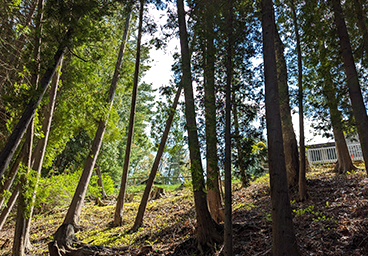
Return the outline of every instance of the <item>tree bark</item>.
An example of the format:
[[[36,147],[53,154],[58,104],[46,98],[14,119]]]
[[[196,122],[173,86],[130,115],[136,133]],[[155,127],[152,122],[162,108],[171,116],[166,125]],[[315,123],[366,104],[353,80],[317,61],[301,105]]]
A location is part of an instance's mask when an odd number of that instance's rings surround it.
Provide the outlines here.
[[[207,185],[207,198],[209,210],[213,219],[218,223],[224,221],[224,213],[221,195],[220,194],[219,173],[217,149],[216,110],[215,83],[215,57],[214,36],[214,31],[213,27],[214,19],[214,1],[205,1],[205,35],[204,42],[205,40],[204,59],[204,94],[205,116],[206,143]]]
[[[212,243],[219,242],[223,240],[217,228],[217,224],[212,218],[209,212],[207,204],[207,196],[205,192],[205,185],[201,160],[195,115],[194,100],[191,76],[190,59],[190,54],[188,44],[188,39],[186,27],[184,5],[183,0],[177,0],[177,7],[179,26],[179,30],[181,50],[181,55],[183,79],[183,85],[185,97],[185,107],[186,123],[188,131],[188,140],[191,164],[191,170],[195,205],[197,221],[197,240],[199,249],[202,250],[202,246]]]
[[[340,174],[349,172],[356,169],[352,162],[348,149],[343,131],[342,122],[342,115],[338,108],[338,100],[335,95],[336,93],[336,87],[334,84],[331,74],[331,70],[328,59],[327,54],[327,50],[324,45],[324,40],[320,44],[321,53],[320,51],[321,72],[324,79],[324,85],[323,92],[327,100],[327,105],[329,109],[331,122],[332,127],[335,140],[336,151],[337,155],[337,163],[334,168],[335,172]]]
[[[99,165],[98,167],[97,165],[95,169],[98,176],[98,184],[101,188],[101,196],[102,198],[106,198],[107,197],[104,187],[103,183],[102,176],[100,169]]]
[[[154,162],[148,179],[146,185],[142,198],[134,224],[131,230],[135,232],[142,225],[144,213],[148,202],[149,197],[154,181],[160,162],[166,143],[169,133],[173,119],[175,114],[179,99],[182,89],[182,85],[180,84],[177,91],[172,107],[171,107],[169,116],[166,122],[165,130],[164,131],[161,140]]]
[[[272,212],[272,234],[273,240],[272,251],[272,255],[276,256],[283,255],[290,255],[294,256],[299,255],[295,236],[293,226],[287,180],[285,160],[283,145],[283,139],[282,132],[278,90],[277,75],[274,40],[275,38],[275,25],[273,9],[273,2],[270,0],[261,0],[262,19],[263,49],[265,84],[266,110],[267,136],[268,140],[268,151]]]
[[[33,143],[34,129],[34,120],[32,120],[28,128],[26,136],[26,145],[25,143],[26,151],[23,160],[24,167],[26,168],[25,173],[22,173],[21,177],[19,181],[21,185],[19,193],[18,204],[16,219],[13,248],[12,249],[12,256],[21,256],[25,254],[25,250],[31,246],[28,238],[26,234],[26,224],[29,213],[27,209],[27,205],[29,204],[29,200],[25,196],[29,188],[29,182],[26,175],[30,173],[31,169],[31,163]]]
[[[233,56],[233,46],[234,42],[233,29],[233,10],[234,0],[227,1],[227,14],[225,19],[227,20],[227,34],[228,40],[226,48],[227,53],[226,74],[226,91],[225,124],[225,214],[224,237],[224,251],[226,256],[233,256],[233,242],[232,237],[233,233],[232,220],[232,201],[231,178],[231,113],[232,109],[231,100],[231,95],[233,75],[233,64],[232,60]]]
[[[99,122],[95,137],[93,141],[91,150],[87,157],[82,174],[67,213],[64,220],[63,224],[72,224],[75,228],[78,227],[81,211],[88,186],[101,146],[104,134],[109,116],[113,103],[115,93],[117,86],[124,54],[126,42],[128,37],[129,24],[131,15],[129,11],[126,21],[123,37],[121,44],[115,69],[113,78],[110,86],[108,95],[107,99],[108,109],[104,116]]]
[[[54,62],[46,71],[43,77],[40,82],[37,95],[31,99],[23,113],[22,116],[13,130],[5,145],[0,154],[0,178],[2,177],[23,136],[29,125],[34,116],[36,110],[39,105],[48,86],[55,72],[71,38],[74,29],[69,29],[59,46],[57,51],[54,56]]]
[[[341,7],[340,0],[331,0],[333,6],[333,10],[335,17],[335,21],[338,33],[340,40],[340,44],[342,52],[342,57],[344,65],[345,72],[347,79],[347,83],[349,91],[349,95],[351,100],[353,111],[357,127],[360,142],[362,150],[365,163],[368,163],[368,118],[362,95],[354,60],[349,37],[346,26],[343,12]],[[367,164],[365,168],[368,174],[368,169]]]
[[[241,139],[239,131],[239,126],[237,109],[237,105],[234,92],[233,90],[232,100],[233,104],[232,107],[234,122],[234,134],[236,146],[238,154],[238,167],[240,172],[240,176],[243,188],[247,187],[249,184],[248,175],[247,177],[246,171],[241,163],[241,162],[243,158],[243,153],[241,147],[240,141]]]
[[[291,0],[290,3],[293,15],[293,20],[296,37],[297,46],[296,44],[298,60],[298,85],[299,89],[298,93],[299,115],[300,142],[300,150],[299,155],[300,153],[299,170],[299,184],[298,182],[299,188],[299,197],[301,201],[305,201],[308,197],[307,191],[306,176],[306,157],[305,146],[304,125],[304,121],[303,98],[303,88],[302,77],[303,73],[302,68],[302,58],[300,41],[299,28],[298,21],[295,9],[294,0]]]
[[[27,241],[29,238],[31,225],[31,221],[34,209],[34,206],[36,198],[39,180],[40,177],[47,144],[50,132],[52,119],[55,106],[57,92],[59,81],[60,75],[60,71],[56,72],[53,78],[52,83],[49,94],[49,102],[46,111],[44,119],[42,125],[42,129],[44,137],[39,140],[34,150],[32,155],[33,161],[32,168],[36,173],[36,181],[33,188],[33,193],[32,195],[28,218],[27,217],[25,225]],[[63,59],[60,60],[59,70],[61,70]]]
[[[357,18],[357,24],[359,28],[360,32],[363,37],[363,44],[362,46],[365,52],[367,58],[368,54],[368,30],[366,25],[367,19],[367,17],[363,15],[363,10],[361,0],[353,0],[353,4]]]
[[[289,103],[289,96],[287,76],[287,71],[286,62],[284,56],[284,47],[277,30],[275,24],[275,51],[276,55],[277,75],[278,87],[279,91],[280,109],[282,129],[284,150],[286,166],[288,183],[289,187],[294,187],[298,185],[299,177],[299,161],[298,148],[294,130],[293,127],[291,115],[291,109]]]
[[[115,210],[114,217],[113,226],[121,226],[123,223],[123,207],[125,198],[126,186],[127,179],[129,168],[130,157],[132,140],[133,140],[134,125],[136,104],[137,95],[138,87],[139,71],[140,61],[141,39],[142,35],[142,28],[144,5],[144,0],[140,0],[139,24],[138,27],[137,52],[136,57],[135,68],[134,81],[132,95],[130,116],[129,123],[127,142],[124,161],[123,170],[120,189]]]
[[[5,200],[5,196],[4,195],[5,191],[9,190],[12,185],[15,178],[18,172],[20,163],[23,157],[25,152],[24,153],[25,148],[24,145],[23,145],[15,161],[12,166],[12,167],[7,174],[7,177],[5,178],[3,186],[0,189],[0,210]]]

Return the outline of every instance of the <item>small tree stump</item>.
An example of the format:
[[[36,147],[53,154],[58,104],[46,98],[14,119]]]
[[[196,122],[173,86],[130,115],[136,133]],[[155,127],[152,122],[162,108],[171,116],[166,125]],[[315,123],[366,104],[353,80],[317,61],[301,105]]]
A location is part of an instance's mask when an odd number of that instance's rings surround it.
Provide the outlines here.
[[[166,197],[166,196],[165,192],[163,188],[155,187],[154,187],[150,194],[150,200],[156,200],[161,198]]]

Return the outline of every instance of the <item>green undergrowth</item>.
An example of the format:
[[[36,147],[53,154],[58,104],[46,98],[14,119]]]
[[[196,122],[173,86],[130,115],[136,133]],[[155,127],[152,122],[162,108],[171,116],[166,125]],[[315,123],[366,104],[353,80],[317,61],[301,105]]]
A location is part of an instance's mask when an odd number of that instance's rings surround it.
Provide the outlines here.
[[[177,227],[188,226],[190,230],[194,230],[194,223],[195,215],[192,191],[190,187],[182,186],[180,190],[176,188],[180,186],[163,186],[171,190],[166,190],[166,195],[164,198],[149,201],[145,212],[143,225],[136,233],[129,233],[135,220],[140,201],[131,202],[124,204],[123,213],[123,225],[119,227],[113,227],[112,224],[115,208],[116,199],[104,201],[109,205],[103,206],[97,206],[92,202],[86,203],[81,212],[80,224],[84,229],[76,233],[77,238],[84,242],[96,245],[100,245],[113,247],[130,246],[133,248],[138,248],[146,245],[155,246],[159,249],[159,242],[173,240],[173,228]],[[53,235],[57,229],[62,223],[67,210],[67,206],[63,206],[47,212],[34,215],[32,229],[30,238],[33,248],[30,255],[48,255],[47,244],[53,240]],[[13,213],[3,230],[12,230],[15,220],[15,216]],[[11,251],[10,244],[9,247],[0,251],[0,255],[5,255]],[[13,237],[10,233],[8,237]]]

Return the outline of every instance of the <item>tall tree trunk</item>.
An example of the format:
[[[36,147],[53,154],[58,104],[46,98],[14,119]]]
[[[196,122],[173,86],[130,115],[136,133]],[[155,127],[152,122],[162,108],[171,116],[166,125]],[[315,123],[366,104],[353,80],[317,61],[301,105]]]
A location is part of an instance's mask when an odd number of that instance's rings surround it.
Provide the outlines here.
[[[302,58],[300,41],[299,28],[298,21],[295,9],[294,0],[291,0],[290,3],[293,15],[293,20],[296,37],[297,44],[296,46],[297,50],[298,62],[298,84],[299,90],[298,94],[299,112],[299,118],[300,140],[300,147],[299,178],[299,197],[301,201],[306,200],[308,196],[307,192],[306,175],[306,160],[304,128],[304,121],[303,98],[303,93],[302,74],[303,76],[302,67]]]
[[[349,38],[344,18],[344,15],[340,4],[340,0],[331,0],[333,6],[333,10],[335,17],[335,21],[338,33],[340,40],[340,44],[342,52],[342,58],[344,63],[344,67],[347,78],[347,84],[349,89],[349,93],[351,101],[360,141],[363,154],[364,161],[368,164],[368,118],[361,91],[358,77],[353,56]],[[366,170],[368,174],[368,168],[366,164]]]
[[[276,55],[277,75],[278,86],[280,102],[280,109],[282,129],[284,150],[286,166],[287,174],[287,178],[289,187],[294,187],[298,185],[299,177],[299,161],[298,148],[294,130],[293,127],[291,115],[291,111],[289,103],[289,96],[287,76],[287,71],[286,62],[284,56],[284,47],[277,30],[275,25],[275,51]]]
[[[55,104],[60,75],[60,72],[62,65],[63,60],[61,59],[58,73],[57,71],[53,78],[52,83],[49,94],[49,102],[47,107],[44,119],[42,125],[42,129],[44,137],[39,140],[34,150],[32,155],[33,161],[32,168],[36,173],[36,180],[33,188],[33,191],[28,217],[25,224],[26,234],[26,240],[30,241],[29,240],[30,231],[31,225],[31,221],[34,209],[35,200],[36,200],[37,191],[39,180],[41,174],[42,166],[46,150],[47,143],[48,141]]]
[[[13,246],[12,251],[12,256],[21,256],[25,254],[25,249],[30,247],[29,241],[26,235],[26,222],[28,217],[28,213],[27,206],[29,204],[29,200],[25,196],[29,188],[29,182],[27,179],[27,175],[31,170],[31,160],[33,144],[34,128],[34,121],[32,120],[28,128],[26,136],[26,140],[27,142],[25,146],[26,150],[23,160],[24,167],[26,168],[25,173],[22,173],[19,183],[22,185],[19,192],[17,213],[15,229]]]
[[[342,115],[338,108],[338,100],[335,95],[336,89],[332,78],[328,59],[327,54],[327,50],[324,45],[324,40],[320,44],[321,53],[320,51],[321,72],[324,79],[324,85],[323,92],[327,100],[327,105],[329,109],[332,127],[335,140],[336,151],[337,155],[337,163],[334,168],[334,171],[341,174],[350,171],[357,169],[353,164],[348,149],[343,131],[342,122]]]
[[[201,160],[195,115],[194,100],[191,76],[190,59],[190,54],[188,44],[188,39],[186,27],[184,5],[183,0],[177,0],[177,7],[181,50],[183,81],[183,85],[185,96],[185,107],[186,121],[188,133],[188,140],[190,155],[192,180],[194,193],[194,197],[197,221],[197,240],[199,249],[201,250],[203,245],[210,243],[219,242],[223,240],[217,228],[217,224],[212,218],[209,212],[207,204],[207,196],[205,192],[205,185]]]
[[[232,228],[232,201],[231,178],[231,112],[231,92],[233,76],[233,64],[232,60],[233,56],[233,46],[234,42],[233,29],[233,10],[234,0],[227,1],[226,11],[226,15],[227,27],[226,31],[228,39],[226,48],[227,53],[226,74],[226,101],[225,114],[226,112],[225,120],[226,118],[225,125],[225,214],[224,237],[224,251],[226,256],[233,256],[233,244],[232,237],[233,233]]]
[[[24,111],[22,116],[13,130],[5,145],[0,154],[0,178],[2,177],[23,136],[29,125],[34,116],[36,110],[39,105],[48,86],[55,72],[71,38],[74,29],[69,29],[59,46],[57,51],[54,56],[54,62],[46,71],[43,77],[40,82],[37,95],[31,99]]]
[[[215,81],[215,58],[214,35],[213,23],[214,23],[214,1],[205,1],[205,27],[204,72],[204,93],[205,115],[206,144],[207,184],[207,199],[210,213],[213,219],[218,223],[224,221],[224,212],[222,204],[222,199],[220,194],[219,173],[217,149],[216,112]]]
[[[361,0],[353,0],[353,3],[355,11],[357,18],[357,24],[359,28],[360,32],[363,37],[363,44],[362,46],[365,52],[366,58],[368,55],[368,30],[366,25],[367,19],[367,17],[363,15],[363,11],[362,4]]]
[[[113,103],[115,92],[117,87],[118,79],[120,74],[128,33],[131,14],[130,11],[126,19],[125,28],[118,56],[112,81],[109,90],[107,100],[108,108],[107,112],[104,117],[101,118],[99,122],[97,131],[93,141],[91,150],[87,157],[82,175],[78,184],[71,203],[67,213],[64,220],[63,224],[71,224],[75,227],[77,227],[79,222],[80,215],[83,204],[88,187],[89,182],[92,175],[93,171],[101,146],[104,134],[109,116]]]
[[[246,172],[242,163],[243,155],[240,139],[241,141],[241,139],[239,131],[239,126],[237,108],[237,104],[236,102],[234,90],[233,89],[232,97],[232,101],[233,103],[232,108],[234,123],[234,134],[236,146],[238,154],[238,167],[240,172],[240,176],[242,184],[243,189],[244,188],[248,186],[249,182]]]
[[[136,57],[135,68],[134,81],[132,95],[130,116],[129,123],[127,142],[124,161],[123,170],[120,189],[115,210],[114,217],[113,226],[121,226],[123,223],[123,207],[125,199],[126,185],[129,168],[131,148],[133,138],[134,126],[135,114],[138,85],[141,48],[142,27],[144,6],[144,0],[140,0],[139,24],[138,27],[137,52]]]
[[[267,127],[268,149],[268,154],[270,178],[272,213],[272,234],[273,240],[272,251],[272,255],[276,256],[283,255],[290,255],[294,256],[299,255],[295,236],[293,226],[288,188],[283,142],[279,101],[275,52],[274,40],[275,38],[275,23],[273,9],[273,2],[270,0],[261,0],[262,12],[263,53],[264,61],[265,88],[266,106],[266,117]]]
[[[175,114],[179,99],[182,89],[182,85],[180,84],[177,91],[174,101],[170,110],[169,116],[166,122],[165,130],[164,131],[161,140],[154,162],[148,179],[146,185],[142,198],[134,224],[131,230],[135,232],[142,225],[144,213],[148,202],[150,192],[152,188],[154,181],[160,162],[166,143],[169,133],[173,119]]]
[[[26,197],[26,193],[31,190],[30,184],[24,173],[21,177],[20,182],[22,185],[18,201],[18,205],[16,223],[13,247],[13,256],[25,255],[25,251],[31,249],[31,244],[29,238],[29,230],[27,227],[33,209],[31,199]],[[41,66],[40,55],[41,48],[43,11],[44,1],[40,0],[38,2],[37,10],[35,38],[34,51],[34,61],[33,70],[31,70],[31,84],[36,89],[38,88],[39,76]],[[32,164],[33,139],[34,137],[34,117],[28,129],[27,136],[28,144],[26,144],[26,153],[23,161],[27,174],[31,172]],[[27,209],[27,205],[31,207],[31,209]]]

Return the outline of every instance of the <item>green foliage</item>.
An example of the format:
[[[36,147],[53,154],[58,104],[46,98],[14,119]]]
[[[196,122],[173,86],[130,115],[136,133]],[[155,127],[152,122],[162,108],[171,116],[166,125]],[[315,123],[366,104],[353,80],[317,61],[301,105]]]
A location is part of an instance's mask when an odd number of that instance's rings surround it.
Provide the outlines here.
[[[68,169],[64,174],[56,175],[51,175],[48,177],[40,178],[35,206],[43,211],[51,210],[55,208],[64,207],[70,203],[76,188],[81,175],[81,171],[76,172],[72,173],[67,173]],[[92,175],[90,183],[88,187],[87,196],[93,196],[98,197],[101,193],[101,189],[97,183],[98,178],[97,175]],[[112,194],[114,190],[114,183],[111,178],[108,174],[102,173],[102,177],[105,190],[106,194]]]

